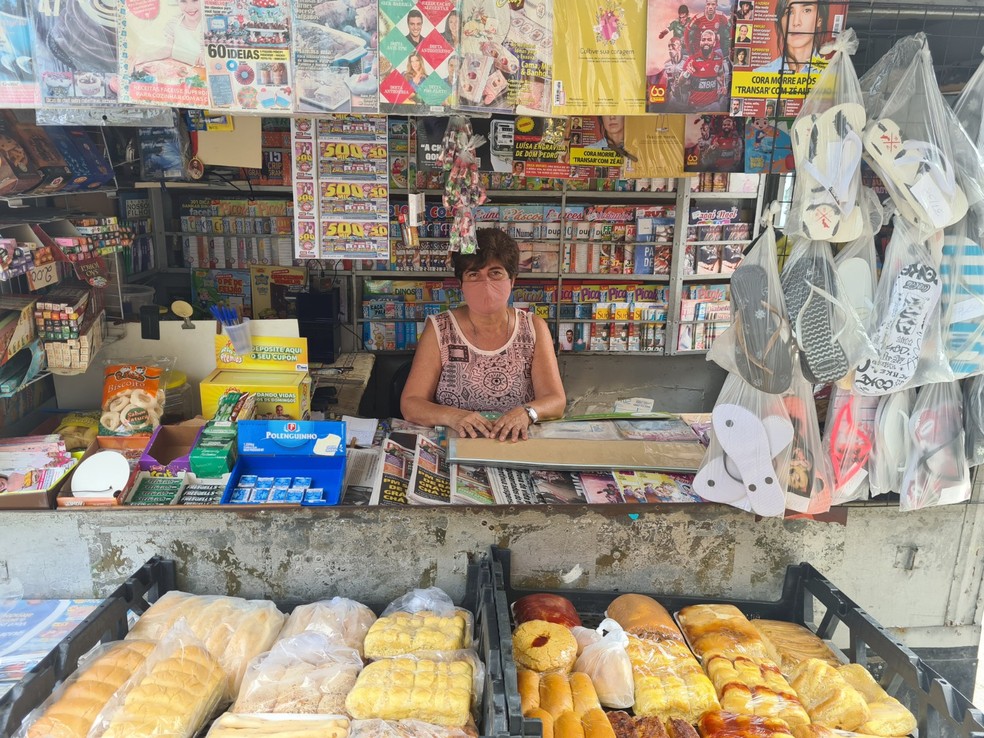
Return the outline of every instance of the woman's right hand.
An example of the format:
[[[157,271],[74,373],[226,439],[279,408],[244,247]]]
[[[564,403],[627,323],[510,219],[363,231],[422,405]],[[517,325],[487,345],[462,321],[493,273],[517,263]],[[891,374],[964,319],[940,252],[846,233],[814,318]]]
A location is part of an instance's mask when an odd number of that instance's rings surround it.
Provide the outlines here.
[[[460,437],[476,438],[483,437],[490,437],[493,423],[480,413],[476,411],[471,411],[458,410],[455,415],[451,425]]]

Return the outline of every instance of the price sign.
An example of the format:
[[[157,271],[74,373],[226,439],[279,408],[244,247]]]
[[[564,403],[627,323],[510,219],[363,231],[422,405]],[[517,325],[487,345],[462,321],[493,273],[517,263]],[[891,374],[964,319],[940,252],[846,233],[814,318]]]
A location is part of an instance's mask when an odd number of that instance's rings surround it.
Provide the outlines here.
[[[326,198],[334,198],[340,200],[386,199],[388,195],[388,186],[368,183],[325,182],[322,185],[322,196]]]
[[[58,283],[61,278],[56,262],[52,262],[32,269],[27,272],[28,285],[31,291],[41,289]]]
[[[322,232],[325,237],[353,238],[386,238],[388,234],[388,223],[362,222],[336,221],[322,221]]]
[[[347,160],[385,160],[387,156],[387,147],[383,145],[368,143],[328,141],[324,142],[319,141],[319,154],[324,159]]]

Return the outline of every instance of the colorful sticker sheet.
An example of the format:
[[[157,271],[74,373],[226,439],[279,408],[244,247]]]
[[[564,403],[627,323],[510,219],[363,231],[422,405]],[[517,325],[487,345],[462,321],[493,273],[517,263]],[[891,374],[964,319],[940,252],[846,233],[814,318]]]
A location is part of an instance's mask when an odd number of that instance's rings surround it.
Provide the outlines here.
[[[455,24],[460,25],[460,16],[456,8],[456,0],[379,0],[380,73],[380,110],[389,113],[442,113],[453,101],[452,79],[456,73]]]
[[[733,118],[726,115],[702,115],[686,117],[684,167],[686,172],[702,172],[739,173],[744,171],[745,118]]]
[[[40,99],[39,90],[35,76],[35,64],[31,42],[31,32],[26,0],[3,0],[0,4],[0,108],[13,108],[36,107]]]
[[[462,4],[462,30],[460,34],[460,68],[458,72],[458,110],[545,115],[550,113],[553,66],[553,0],[540,0],[515,3],[503,3],[496,0],[464,0]]]
[[[296,111],[304,113],[377,113],[379,108],[378,0],[335,0],[328,2],[321,0],[296,0],[293,4],[293,47]]]
[[[819,53],[822,46],[843,30],[847,11],[847,3],[810,2],[792,3],[787,0],[737,0],[735,11],[731,115],[756,117],[795,116],[801,107],[803,99],[828,60]],[[778,99],[782,109],[776,110]]]
[[[209,102],[205,79],[205,54],[203,44],[203,15],[201,3],[196,0],[184,0],[176,4],[165,3],[160,0],[121,0],[119,8],[118,42],[121,77],[121,101],[198,108],[208,107]]]
[[[39,0],[28,4],[32,22],[35,72],[40,86],[42,105],[46,107],[75,107],[92,108],[113,105],[118,101],[119,87],[117,41],[118,0]]]
[[[290,111],[293,104],[293,96],[290,31],[291,13],[289,0],[201,0],[205,12],[208,86],[211,98],[210,109],[268,113]]]
[[[323,119],[299,118],[292,119],[292,143],[295,161],[294,179],[296,254],[298,259],[325,258],[387,259],[389,255],[389,227],[388,186],[389,156],[387,140],[388,126],[385,116],[355,115],[341,115]]]

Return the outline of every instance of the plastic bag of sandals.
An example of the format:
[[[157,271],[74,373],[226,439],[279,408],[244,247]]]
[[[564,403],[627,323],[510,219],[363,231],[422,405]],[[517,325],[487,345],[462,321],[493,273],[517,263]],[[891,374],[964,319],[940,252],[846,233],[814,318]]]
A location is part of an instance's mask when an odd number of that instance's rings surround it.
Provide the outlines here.
[[[963,404],[965,439],[965,444],[968,466],[973,467],[984,463],[984,375],[979,375],[963,383]]]
[[[781,394],[788,389],[792,380],[793,343],[781,286],[777,261],[776,238],[771,221],[778,209],[774,203],[769,210],[763,232],[733,274],[731,282],[731,306],[732,324],[714,343],[706,358],[737,375],[754,388],[769,394]]]
[[[160,424],[165,401],[164,378],[173,365],[173,359],[156,357],[136,360],[130,363],[109,362],[105,364],[101,412],[99,423],[99,434],[113,436],[151,434]]]
[[[804,377],[799,363],[794,363],[793,380],[789,390],[782,397],[793,431],[788,472],[788,483],[786,497],[786,509],[793,513],[812,515],[825,513],[831,508],[834,476],[829,457],[823,452],[822,442],[816,407],[811,384]]]

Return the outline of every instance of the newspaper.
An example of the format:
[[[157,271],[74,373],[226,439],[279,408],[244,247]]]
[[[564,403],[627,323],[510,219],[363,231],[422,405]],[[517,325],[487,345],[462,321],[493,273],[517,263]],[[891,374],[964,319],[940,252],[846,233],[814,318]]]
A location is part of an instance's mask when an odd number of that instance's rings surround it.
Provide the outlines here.
[[[575,484],[573,474],[569,472],[549,470],[535,470],[530,473],[541,502],[547,504],[570,504],[585,503],[586,501]]]
[[[407,499],[412,504],[451,504],[451,489],[450,471],[448,467],[446,451],[438,444],[421,435],[417,435],[412,469],[408,482]]]
[[[510,469],[494,467],[485,467],[487,472],[496,504],[505,505],[525,505],[540,504],[541,500],[536,490],[529,472],[524,470]]]
[[[416,436],[412,434],[394,433],[382,443],[381,458],[382,462],[379,466],[377,480],[374,486],[369,505],[405,505],[410,503],[407,497],[410,478],[412,473],[416,444]]]
[[[486,467],[450,464],[451,477],[452,503],[462,505],[474,504],[487,505],[496,504]]]
[[[378,478],[381,464],[382,454],[381,448],[369,448],[365,449],[349,448],[346,455],[347,459],[341,504],[350,505],[370,505]]]

